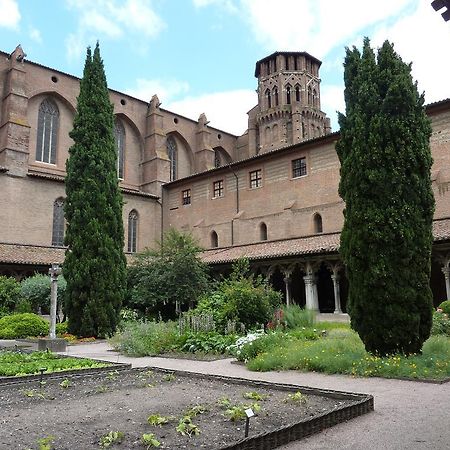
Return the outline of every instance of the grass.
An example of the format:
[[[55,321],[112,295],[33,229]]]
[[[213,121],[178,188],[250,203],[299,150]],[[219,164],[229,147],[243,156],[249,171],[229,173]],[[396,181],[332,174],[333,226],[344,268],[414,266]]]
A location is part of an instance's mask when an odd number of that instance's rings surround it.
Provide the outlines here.
[[[327,325],[328,331],[326,336],[313,340],[307,340],[295,338],[295,333],[285,333],[286,338],[281,340],[281,332],[279,338],[266,341],[267,344],[276,342],[276,345],[267,345],[263,349],[259,348],[257,355],[247,361],[247,368],[254,371],[287,370],[314,371],[332,374],[346,374],[355,376],[370,377],[375,376],[389,378],[434,379],[438,380],[450,377],[450,338],[443,336],[432,336],[425,343],[422,350],[422,354],[409,356],[397,355],[381,358],[367,353],[362,342],[357,334],[347,327]],[[324,324],[317,324],[317,330]]]
[[[89,359],[71,358],[61,358],[50,352],[39,352],[25,353],[10,351],[2,351],[0,354],[0,376],[21,376],[35,374],[39,374],[41,368],[45,368],[45,373],[57,372],[69,370],[91,368],[107,367],[109,363],[101,363]]]

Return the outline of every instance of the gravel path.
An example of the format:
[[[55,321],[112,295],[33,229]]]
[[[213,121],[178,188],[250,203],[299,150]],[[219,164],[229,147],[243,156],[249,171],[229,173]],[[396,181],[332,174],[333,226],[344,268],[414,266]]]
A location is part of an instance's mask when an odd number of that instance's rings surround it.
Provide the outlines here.
[[[231,359],[211,361],[201,361],[183,360],[155,357],[133,358],[123,356],[111,351],[106,342],[69,346],[67,355],[88,357],[110,361],[131,363],[133,367],[144,367],[148,366],[226,376],[293,384],[304,386],[372,394],[375,400],[375,412],[363,416],[346,423],[338,425],[319,434],[284,447],[285,450],[323,450],[346,449],[361,450],[365,449],[384,450],[422,449],[445,450],[450,449],[450,383],[436,384],[375,378],[356,378],[340,375],[327,375],[315,373],[303,373],[294,371],[261,373],[248,371],[243,365],[233,364]]]

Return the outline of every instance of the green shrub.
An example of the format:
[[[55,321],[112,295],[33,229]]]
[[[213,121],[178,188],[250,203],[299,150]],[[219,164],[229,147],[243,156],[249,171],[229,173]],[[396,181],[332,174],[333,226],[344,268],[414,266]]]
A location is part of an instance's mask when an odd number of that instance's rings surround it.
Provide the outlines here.
[[[431,335],[435,336],[438,335],[443,335],[450,336],[450,319],[449,314],[442,312],[434,312],[433,317],[432,329],[431,330]]]
[[[450,300],[447,300],[443,302],[438,306],[438,308],[443,310],[441,311],[444,312],[446,314],[450,314]]]
[[[291,305],[287,306],[283,306],[282,309],[283,313],[282,320],[287,328],[291,329],[303,327],[313,327],[315,322],[315,312],[311,310],[304,309],[297,305]]]
[[[188,333],[183,339],[184,343],[181,347],[182,351],[192,352],[213,353],[218,353],[222,354],[227,352],[228,347],[235,343],[236,339],[236,335],[223,335],[217,332],[210,332]]]
[[[66,321],[59,323],[56,324],[56,334],[58,335],[62,335],[68,333],[68,322]]]
[[[43,336],[48,334],[49,330],[49,325],[43,318],[31,313],[25,313],[21,314],[16,314],[2,317],[0,320],[0,339],[8,339],[23,338],[31,336]]]
[[[127,355],[134,356],[144,356],[155,355],[176,349],[179,345],[180,338],[178,334],[175,322],[128,322],[123,325],[123,329],[112,337],[109,341],[114,348]]]
[[[20,284],[13,277],[0,276],[0,310],[4,312],[12,312],[15,310],[16,306],[22,299]]]

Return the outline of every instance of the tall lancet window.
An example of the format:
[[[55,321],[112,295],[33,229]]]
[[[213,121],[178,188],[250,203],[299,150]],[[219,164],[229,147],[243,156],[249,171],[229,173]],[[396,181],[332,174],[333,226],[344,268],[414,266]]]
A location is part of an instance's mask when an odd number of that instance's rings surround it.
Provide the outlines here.
[[[132,210],[129,214],[128,219],[128,242],[127,249],[128,247],[128,252],[133,253],[137,252],[137,241],[138,219],[138,214],[136,210]]]
[[[124,163],[125,141],[125,131],[124,127],[122,123],[119,119],[116,119],[114,126],[114,134],[116,143],[117,155],[117,171],[119,180],[124,178]]]
[[[57,106],[52,99],[46,98],[40,104],[38,115],[37,133],[36,154],[36,161],[53,164],[56,164],[57,139],[59,124],[59,111]]]
[[[175,139],[171,136],[170,135],[167,139],[167,152],[170,163],[170,181],[173,181],[177,179],[177,145]]]
[[[59,198],[54,201],[53,208],[53,213],[52,236],[52,246],[64,246],[64,198]]]

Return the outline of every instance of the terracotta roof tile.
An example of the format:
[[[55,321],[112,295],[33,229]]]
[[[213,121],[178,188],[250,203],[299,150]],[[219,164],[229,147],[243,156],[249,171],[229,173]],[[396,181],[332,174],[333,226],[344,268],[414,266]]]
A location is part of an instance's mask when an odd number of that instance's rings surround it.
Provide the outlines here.
[[[204,251],[201,256],[203,261],[214,264],[229,263],[243,257],[253,260],[261,260],[293,256],[312,255],[316,255],[326,253],[335,253],[339,251],[340,233],[334,233],[332,234],[323,234],[300,238],[296,238],[274,241],[269,241],[231,247],[213,249]],[[435,242],[450,240],[450,219],[441,219],[433,222],[433,234]]]

